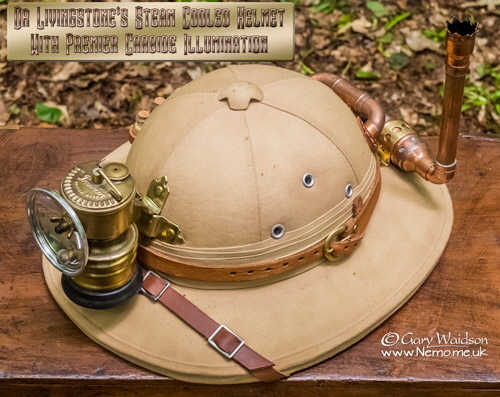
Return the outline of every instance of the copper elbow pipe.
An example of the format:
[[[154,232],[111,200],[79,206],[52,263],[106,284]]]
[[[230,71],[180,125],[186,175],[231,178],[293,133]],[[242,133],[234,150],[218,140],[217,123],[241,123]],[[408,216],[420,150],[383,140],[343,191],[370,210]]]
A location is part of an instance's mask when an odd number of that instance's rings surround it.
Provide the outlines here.
[[[355,113],[359,114],[365,118],[364,126],[372,141],[376,142],[384,126],[385,120],[385,116],[384,111],[380,105],[367,93],[355,87],[344,79],[336,75],[327,73],[320,73],[312,76],[312,78],[323,83],[332,89]]]
[[[356,88],[345,80],[335,75],[324,73],[314,75],[313,78],[327,85],[356,113],[362,115],[365,119],[364,126],[369,138],[377,144],[379,152],[384,157],[390,158],[391,162],[403,170],[416,172],[428,181],[438,184],[446,183],[454,176],[456,165],[456,157],[459,126],[465,79],[470,64],[469,60],[474,48],[475,36],[477,32],[477,23],[471,24],[469,20],[460,21],[455,18],[452,23],[447,22],[446,53],[446,76],[441,123],[438,153],[436,160],[431,156],[427,144],[402,120],[392,120],[385,122],[384,113],[380,105],[366,93]]]

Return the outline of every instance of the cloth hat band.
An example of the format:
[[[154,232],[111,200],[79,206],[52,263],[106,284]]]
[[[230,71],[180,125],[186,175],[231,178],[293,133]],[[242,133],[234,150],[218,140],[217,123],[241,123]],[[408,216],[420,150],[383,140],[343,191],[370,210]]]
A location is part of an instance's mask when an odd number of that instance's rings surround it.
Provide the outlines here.
[[[364,236],[364,231],[371,217],[380,193],[381,186],[380,169],[376,166],[375,180],[368,198],[365,203],[360,195],[353,200],[352,216],[343,226],[336,229],[323,240],[297,253],[270,261],[251,264],[225,265],[210,265],[185,261],[173,257],[153,247],[140,245],[138,249],[138,260],[152,269],[172,276],[201,281],[244,281],[261,279],[305,266],[314,260],[324,257],[331,261],[335,261],[352,253]]]

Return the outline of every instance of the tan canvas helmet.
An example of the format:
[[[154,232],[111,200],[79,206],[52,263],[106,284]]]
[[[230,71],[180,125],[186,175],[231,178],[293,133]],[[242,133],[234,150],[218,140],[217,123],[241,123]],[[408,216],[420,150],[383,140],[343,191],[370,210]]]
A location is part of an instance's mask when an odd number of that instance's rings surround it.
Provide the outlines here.
[[[129,152],[126,162],[137,181],[138,190],[145,193],[151,180],[166,174],[171,192],[162,214],[178,225],[186,243],[166,247],[156,242],[140,255],[159,252],[187,264],[195,262],[198,266],[192,271],[178,263],[159,267],[167,273],[201,281],[229,281],[228,288],[238,288],[242,282],[259,279],[266,283],[272,275],[289,276],[289,269],[301,267],[302,263],[272,264],[275,259],[299,252],[320,241],[352,217],[352,206],[356,197],[367,199],[374,187],[377,165],[351,111],[324,85],[294,72],[273,67],[255,65],[224,68],[209,74],[178,90],[151,114]],[[189,114],[187,119],[179,118],[183,114]]]
[[[327,358],[359,339],[392,313],[413,294],[434,266],[446,244],[452,225],[451,202],[446,188],[428,183],[415,175],[405,175],[391,167],[381,169],[351,110],[324,84],[285,69],[259,65],[229,66],[210,73],[180,89],[153,111],[130,148],[126,144],[107,159],[125,161],[136,181],[138,191],[144,196],[151,181],[167,175],[170,194],[161,213],[177,226],[185,244],[169,244],[155,238],[150,245],[140,247],[138,257],[146,264],[164,273],[174,289],[218,322],[225,325],[282,373],[291,373]],[[71,303],[61,290],[57,272],[45,265],[49,287],[61,306],[77,325],[92,338],[123,357],[152,370],[189,381],[213,383],[236,383],[259,380],[233,361],[222,356],[208,343],[173,314],[144,296],[139,296],[124,306],[101,312],[82,308]],[[338,241],[347,228],[362,238]],[[357,231],[351,221],[362,224]]]
[[[448,26],[445,94],[438,155],[434,161],[426,145],[404,121],[385,121],[382,109],[372,98],[335,75],[319,74],[312,79],[278,67],[257,65],[232,66],[212,72],[180,89],[131,129],[133,144],[124,144],[99,164],[88,163],[75,167],[62,182],[62,196],[37,188],[28,195],[28,214],[36,239],[55,268],[44,261],[44,273],[51,292],[64,311],[91,338],[126,359],[157,372],[187,381],[207,383],[235,383],[275,380],[326,359],[357,341],[399,308],[416,291],[437,262],[448,240],[453,220],[450,197],[444,183],[453,177],[462,91],[477,26],[455,20]],[[143,277],[136,263],[136,255],[145,268]]]

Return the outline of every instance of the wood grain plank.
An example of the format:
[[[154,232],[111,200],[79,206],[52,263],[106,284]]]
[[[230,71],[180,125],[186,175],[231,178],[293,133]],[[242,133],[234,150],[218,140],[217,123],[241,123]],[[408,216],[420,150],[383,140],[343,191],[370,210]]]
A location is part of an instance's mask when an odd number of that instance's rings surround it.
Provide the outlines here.
[[[450,241],[437,267],[416,295],[392,317],[358,343],[333,358],[272,385],[204,386],[188,384],[154,374],[133,365],[108,352],[83,335],[55,304],[44,282],[40,264],[40,252],[29,231],[25,213],[25,195],[35,186],[57,190],[62,178],[72,166],[88,160],[99,159],[127,140],[126,130],[21,129],[17,131],[0,131],[0,395],[70,395],[91,396],[104,394],[125,396],[148,395],[187,395],[222,394],[230,396],[281,395],[323,395],[356,396],[380,395],[431,396],[500,396],[500,177],[500,143],[480,140],[461,140],[459,146],[459,161],[457,176],[449,185],[455,209],[455,221]],[[411,333],[416,337],[429,337],[439,333],[465,334],[488,339],[483,345],[488,355],[481,357],[382,357],[381,338],[390,331],[404,335]],[[438,140],[430,137],[429,143],[435,149]]]

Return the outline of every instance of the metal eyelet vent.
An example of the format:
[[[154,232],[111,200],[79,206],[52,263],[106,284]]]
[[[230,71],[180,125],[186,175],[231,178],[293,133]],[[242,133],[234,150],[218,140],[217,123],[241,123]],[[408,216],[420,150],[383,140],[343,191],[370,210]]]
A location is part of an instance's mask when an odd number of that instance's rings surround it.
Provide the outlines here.
[[[345,193],[347,198],[351,198],[353,194],[353,188],[351,184],[347,184],[345,188]]]
[[[285,232],[285,229],[283,225],[279,224],[276,225],[271,228],[271,235],[274,239],[278,239],[284,236]]]
[[[302,181],[304,186],[307,188],[310,188],[314,185],[315,181],[315,180],[314,176],[310,173],[306,173],[303,177]]]

